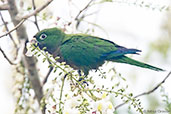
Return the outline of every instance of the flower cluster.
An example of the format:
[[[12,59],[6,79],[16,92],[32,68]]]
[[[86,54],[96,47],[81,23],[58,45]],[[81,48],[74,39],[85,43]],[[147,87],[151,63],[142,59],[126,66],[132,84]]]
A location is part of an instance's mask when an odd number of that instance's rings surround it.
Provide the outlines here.
[[[69,92],[69,94],[66,94],[63,101],[63,109],[62,107],[63,112],[61,113],[66,114],[113,114],[114,110],[114,107],[111,101],[110,100],[110,96],[107,96],[106,93],[103,93],[100,98],[101,98],[101,100],[95,101],[85,96],[81,95],[73,96],[75,95],[68,95],[72,93],[73,92]],[[53,103],[48,102],[47,109],[47,114],[51,114],[60,113],[58,112],[59,108],[59,104],[57,102],[55,105],[53,101]]]
[[[116,73],[116,71],[112,69],[108,70],[108,76],[105,75],[107,75],[107,71],[105,71],[101,70],[90,73],[90,75],[82,80],[83,81],[79,81],[79,77],[78,73],[64,62],[63,63],[59,63],[54,60],[59,59],[59,57],[55,58],[54,58],[46,52],[45,52],[43,47],[43,51],[37,46],[35,47],[36,44],[33,45],[33,42],[31,42],[27,44],[28,50],[27,55],[31,56],[33,55],[38,57],[43,55],[44,58],[42,60],[43,62],[50,61],[51,64],[48,66],[54,68],[54,74],[53,78],[48,80],[48,83],[45,84],[43,88],[44,88],[45,94],[43,99],[42,100],[42,105],[47,107],[46,108],[46,113],[49,114],[113,114],[115,110],[114,97],[116,98],[120,98],[122,101],[127,103],[130,102],[132,106],[138,110],[141,114],[142,110],[140,101],[134,98],[132,93],[129,93],[125,90],[129,87],[128,86],[124,87],[119,84],[123,81],[126,81],[121,75],[120,73]],[[119,82],[115,80],[119,77]],[[89,85],[86,84],[88,83]]]

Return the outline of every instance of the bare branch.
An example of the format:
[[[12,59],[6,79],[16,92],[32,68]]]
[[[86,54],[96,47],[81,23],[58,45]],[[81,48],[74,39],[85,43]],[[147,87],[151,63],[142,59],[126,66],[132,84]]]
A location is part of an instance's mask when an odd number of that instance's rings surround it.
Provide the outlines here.
[[[0,6],[0,10],[8,10],[9,9],[9,5],[7,4],[3,4],[1,5]]]
[[[32,16],[36,15],[38,13],[50,4],[53,0],[48,0],[45,4],[38,8],[33,12],[29,14],[22,17],[21,20],[13,29],[6,33],[0,36],[0,38],[6,36],[10,33],[17,29],[18,28],[23,24],[25,20]]]
[[[10,60],[0,46],[0,50],[6,60],[12,65],[17,65],[14,63]]]
[[[40,30],[40,29],[38,25],[37,17],[36,13],[34,16],[35,20],[34,24],[35,24],[38,30],[39,32]],[[35,0],[32,0],[33,7],[34,11],[36,9]]]
[[[94,0],[90,0],[86,6],[81,10],[79,12],[75,18],[75,20],[78,20],[78,18],[83,11],[87,9]]]
[[[43,5],[35,10],[33,10],[35,11],[22,17],[22,19],[26,19],[37,14],[38,13],[48,6],[53,0],[47,0],[47,2]]]
[[[148,95],[152,93],[156,90],[164,83],[165,83],[166,79],[168,79],[168,78],[171,74],[171,70],[164,79],[158,84],[156,85],[158,86],[156,86],[152,89],[150,91],[144,92],[133,97],[136,98],[137,98],[141,96]],[[120,107],[126,104],[125,102],[123,103],[122,103],[116,106],[115,109],[116,110]]]
[[[140,94],[135,96],[135,98],[145,95],[146,95],[150,94],[156,90],[164,83],[165,83],[166,79],[171,75],[171,70],[164,79],[155,87],[151,90]]]
[[[46,76],[45,75],[45,79],[43,81],[43,86],[47,81],[47,80],[53,69],[53,67],[50,67],[50,68]]]
[[[26,19],[23,19],[19,22],[21,23],[19,23],[11,30],[4,34],[0,36],[0,38],[6,36],[17,29],[18,28],[23,24]]]
[[[9,32],[9,31],[7,24],[4,19],[0,11],[0,15],[2,22],[3,22],[7,32]],[[16,49],[17,49],[17,45],[14,40],[11,34],[9,33],[9,36],[13,43]]]

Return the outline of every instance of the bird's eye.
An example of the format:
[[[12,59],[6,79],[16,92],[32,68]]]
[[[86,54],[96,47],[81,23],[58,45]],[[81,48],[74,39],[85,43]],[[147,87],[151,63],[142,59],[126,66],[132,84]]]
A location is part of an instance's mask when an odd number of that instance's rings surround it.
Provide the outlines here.
[[[41,34],[40,39],[43,40],[48,36],[45,34]]]

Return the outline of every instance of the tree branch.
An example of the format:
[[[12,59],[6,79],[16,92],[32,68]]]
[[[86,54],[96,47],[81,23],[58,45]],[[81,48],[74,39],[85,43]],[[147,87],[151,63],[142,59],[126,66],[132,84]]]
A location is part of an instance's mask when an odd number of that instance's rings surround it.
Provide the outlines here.
[[[24,23],[25,19],[22,19],[15,27],[6,33],[0,36],[0,38],[1,38],[8,35],[9,34],[14,31],[18,28]]]
[[[0,6],[0,10],[8,10],[9,9],[9,5],[7,4],[3,4],[1,5]]]
[[[81,10],[79,12],[77,15],[74,20],[78,20],[78,18],[82,12],[88,8],[89,6],[94,0],[90,0],[86,6]]]
[[[135,98],[145,95],[146,95],[150,94],[156,90],[164,83],[165,83],[166,79],[171,75],[171,70],[164,79],[155,87],[151,90],[140,94],[135,96]]]
[[[165,83],[166,79],[168,79],[168,78],[171,74],[171,70],[164,79],[158,84],[156,85],[158,86],[156,86],[152,89],[150,91],[144,92],[133,97],[136,98],[137,98],[141,96],[148,95],[152,93],[156,90],[164,83]],[[115,109],[116,110],[120,107],[126,104],[125,102],[123,103],[122,103],[116,106]]]
[[[38,13],[48,6],[53,0],[47,0],[47,2],[43,5],[35,10],[33,12],[22,17],[21,19],[26,19],[37,14]]]
[[[24,55],[27,49],[26,48],[26,41],[28,41],[28,37],[27,35],[25,26],[23,26],[24,21],[28,18],[38,13],[51,3],[54,0],[48,0],[48,2],[47,2],[42,6],[34,11],[34,12],[24,16],[20,19],[15,17],[18,13],[17,6],[16,8],[15,0],[8,0],[9,10],[8,10],[11,17],[11,19],[15,27],[10,31],[4,35],[1,36],[1,37],[6,35],[10,33],[15,30],[16,30],[17,35],[19,39],[19,41],[24,40],[25,40],[25,45],[23,54],[24,52]],[[27,75],[31,83],[31,87],[32,87],[35,93],[35,95],[38,101],[39,105],[41,105],[41,100],[43,97],[43,93],[41,85],[39,78],[38,71],[36,67],[36,59],[34,57],[30,57],[24,56],[21,61],[21,63],[24,63],[24,66],[27,71]],[[45,114],[45,107],[43,107],[42,112],[44,114]]]
[[[43,81],[43,85],[47,82],[48,78],[51,73],[53,69],[53,67],[50,67],[50,68],[47,74],[46,75],[44,80]]]
[[[77,29],[80,24],[81,20],[83,20],[85,17],[85,15],[83,15],[80,17],[79,17],[83,11],[87,10],[90,5],[94,0],[90,0],[86,6],[81,10],[79,12],[75,18],[76,19],[73,19],[77,21],[76,26]]]
[[[35,20],[34,23],[36,26],[38,30],[39,32],[40,30],[40,29],[38,25],[37,17],[36,13],[34,16]],[[33,7],[34,11],[36,9],[35,0],[32,0]]]
[[[41,11],[49,5],[53,0],[48,0],[45,4],[35,10],[31,13],[24,16],[22,18],[16,17],[17,13],[15,13],[15,22],[17,19],[17,24],[16,24],[14,28],[6,33],[0,36],[0,38],[8,35],[8,34],[12,32],[21,26],[24,22],[24,21],[30,17],[35,15]],[[20,19],[22,21],[18,22]]]
[[[4,19],[0,11],[0,15],[2,22],[3,22],[7,32],[9,32],[9,31],[7,24]],[[11,34],[9,33],[9,36],[13,43],[15,48],[17,49],[17,45],[14,40]]]
[[[17,65],[11,61],[6,55],[5,53],[1,48],[0,46],[0,50],[6,60],[12,65]]]

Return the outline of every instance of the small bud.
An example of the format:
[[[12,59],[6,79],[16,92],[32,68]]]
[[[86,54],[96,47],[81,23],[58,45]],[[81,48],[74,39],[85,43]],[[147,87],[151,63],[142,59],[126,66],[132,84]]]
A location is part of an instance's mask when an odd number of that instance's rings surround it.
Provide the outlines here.
[[[107,95],[108,94],[104,93],[103,92],[102,99],[105,99]]]
[[[98,107],[98,111],[102,111],[102,103],[99,103],[97,109]]]
[[[108,109],[112,109],[113,107],[111,103],[108,105]]]

